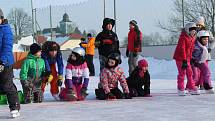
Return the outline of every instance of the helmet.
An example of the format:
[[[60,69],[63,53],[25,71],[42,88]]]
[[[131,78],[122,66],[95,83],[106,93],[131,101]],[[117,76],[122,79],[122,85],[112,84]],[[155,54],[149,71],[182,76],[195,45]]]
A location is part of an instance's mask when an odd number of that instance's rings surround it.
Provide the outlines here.
[[[190,22],[186,24],[185,27],[185,31],[189,34],[190,33],[190,29],[194,28],[195,30],[197,28],[196,23],[192,22]]]
[[[121,64],[122,60],[121,59],[120,54],[116,53],[110,53],[112,54],[108,55],[108,59],[112,59],[117,61],[118,64]]]
[[[208,31],[202,30],[197,33],[197,37],[201,38],[202,37],[209,37],[210,35]]]
[[[83,48],[79,47],[74,47],[76,48],[73,48],[72,52],[79,54],[81,56],[85,56],[85,50]]]
[[[205,21],[204,17],[200,16],[195,20],[196,25],[203,25],[201,26],[205,27]]]

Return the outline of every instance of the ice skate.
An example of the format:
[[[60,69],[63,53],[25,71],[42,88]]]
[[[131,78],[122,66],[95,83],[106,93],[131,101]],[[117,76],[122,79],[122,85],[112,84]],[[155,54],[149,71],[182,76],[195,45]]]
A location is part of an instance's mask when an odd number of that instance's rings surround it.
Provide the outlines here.
[[[13,110],[9,113],[11,113],[11,117],[14,118],[19,117],[20,116],[20,112],[17,110]]]

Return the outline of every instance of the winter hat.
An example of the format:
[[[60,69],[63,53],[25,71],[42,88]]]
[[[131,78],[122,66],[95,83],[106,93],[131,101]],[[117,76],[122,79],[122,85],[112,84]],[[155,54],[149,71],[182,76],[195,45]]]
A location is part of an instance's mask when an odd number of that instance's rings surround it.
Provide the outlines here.
[[[105,29],[107,28],[105,27],[109,24],[113,24],[112,25],[113,28],[115,24],[115,20],[110,18],[104,18],[102,28]]]
[[[131,20],[129,23],[129,24],[133,24],[131,25],[137,26],[137,22],[135,20]]]
[[[140,68],[144,67],[148,67],[148,62],[144,59],[140,60],[138,62],[138,67]]]
[[[91,35],[93,34],[89,33],[88,32],[87,37],[91,37],[90,38],[93,36]]]
[[[0,7],[0,19],[3,19],[4,17],[4,15],[2,9]]]
[[[42,50],[41,46],[36,43],[33,43],[30,47],[30,53],[33,55],[37,53],[37,52]]]
[[[199,17],[195,20],[196,25],[201,25],[205,27],[205,21],[204,17],[201,16]]]

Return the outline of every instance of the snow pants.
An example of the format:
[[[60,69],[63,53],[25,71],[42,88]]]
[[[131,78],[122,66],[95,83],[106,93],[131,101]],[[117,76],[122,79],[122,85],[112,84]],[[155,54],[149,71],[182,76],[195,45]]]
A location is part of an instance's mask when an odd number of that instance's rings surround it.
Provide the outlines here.
[[[192,90],[196,90],[195,83],[192,76],[193,74],[191,66],[189,61],[187,62],[187,66],[188,65],[186,69],[182,69],[182,63],[183,63],[182,61],[178,61],[176,60],[177,69],[178,69],[177,84],[177,89],[183,91],[185,90],[184,85],[185,74],[187,77],[187,86],[186,84],[187,89]]]

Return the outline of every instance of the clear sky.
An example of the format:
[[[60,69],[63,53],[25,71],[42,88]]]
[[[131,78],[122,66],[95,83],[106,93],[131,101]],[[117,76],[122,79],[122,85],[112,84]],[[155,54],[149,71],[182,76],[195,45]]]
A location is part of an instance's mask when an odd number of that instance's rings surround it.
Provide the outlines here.
[[[172,8],[173,9],[172,0],[116,0],[117,20],[117,33],[120,39],[122,39],[127,36],[128,30],[128,24],[131,19],[135,19],[137,21],[140,28],[144,34],[149,34],[153,32],[158,32],[163,34],[164,32],[156,26],[158,20],[163,22],[167,22],[168,17],[171,13]],[[67,12],[70,17],[70,19],[76,23],[83,32],[84,28],[86,30],[94,29],[98,32],[101,31],[102,22],[103,18],[103,0],[90,0],[81,4],[72,5],[68,6],[67,5],[59,7],[52,7],[53,28],[57,26],[61,20],[64,13]],[[0,6],[4,11],[5,14],[7,15],[10,9],[16,7],[23,7],[31,16],[31,5],[30,0],[0,0],[1,5]],[[44,9],[39,9],[37,13],[37,17],[39,24],[41,28],[45,28],[49,27],[49,8],[42,8]],[[114,17],[113,10],[113,0],[106,0],[106,17]],[[62,1],[64,0],[59,0],[59,2]]]

